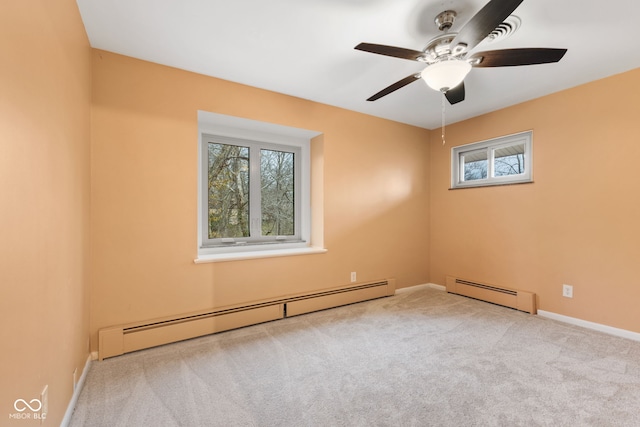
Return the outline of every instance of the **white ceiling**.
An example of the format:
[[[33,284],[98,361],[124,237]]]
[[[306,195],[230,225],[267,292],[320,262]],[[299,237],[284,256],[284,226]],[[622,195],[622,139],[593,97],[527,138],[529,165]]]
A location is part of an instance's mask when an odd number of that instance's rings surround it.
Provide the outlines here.
[[[456,10],[458,17],[451,31],[456,31],[489,0],[76,0],[92,47],[207,75],[430,129],[439,128],[441,121],[441,96],[419,80],[375,102],[366,102],[367,98],[387,86],[425,67],[421,63],[353,50],[360,41],[422,50],[429,40],[440,33],[432,20],[443,10]],[[517,67],[473,69],[465,81],[466,100],[453,106],[446,104],[447,123],[452,123],[604,77],[640,67],[640,24],[640,0],[525,0],[513,13],[523,21],[520,29],[509,38],[490,43],[485,40],[474,51],[521,47],[567,48],[568,52],[559,63]]]

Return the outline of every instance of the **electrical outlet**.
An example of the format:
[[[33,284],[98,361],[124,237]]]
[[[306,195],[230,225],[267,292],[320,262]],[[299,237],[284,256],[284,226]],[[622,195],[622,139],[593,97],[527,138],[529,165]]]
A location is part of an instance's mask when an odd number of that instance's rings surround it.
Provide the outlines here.
[[[357,276],[356,272],[351,272],[351,274],[350,278],[351,282],[356,282],[357,278]]]
[[[562,293],[563,297],[569,298],[573,298],[573,285],[563,284],[563,289]]]

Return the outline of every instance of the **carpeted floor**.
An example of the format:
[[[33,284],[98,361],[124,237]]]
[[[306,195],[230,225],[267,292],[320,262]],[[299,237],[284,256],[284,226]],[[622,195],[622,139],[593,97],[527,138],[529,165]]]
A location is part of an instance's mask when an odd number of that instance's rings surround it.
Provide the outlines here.
[[[173,344],[92,363],[70,426],[89,426],[447,426],[640,426],[640,342],[630,341],[424,287],[396,294],[396,296],[286,319]]]

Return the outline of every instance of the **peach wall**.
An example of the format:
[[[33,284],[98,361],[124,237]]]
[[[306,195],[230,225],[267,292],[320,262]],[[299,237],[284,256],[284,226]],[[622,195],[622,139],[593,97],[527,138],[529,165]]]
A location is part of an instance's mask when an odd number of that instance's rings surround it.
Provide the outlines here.
[[[638,170],[640,154],[638,113],[640,109],[640,69],[632,71],[558,93],[456,124],[447,127],[447,145],[443,147],[438,139],[439,129],[432,132],[430,179],[431,195],[430,273],[432,282],[444,284],[445,274],[537,292],[539,309],[640,333],[640,315],[636,305],[640,298],[640,279],[638,273],[640,253],[640,177]],[[523,131],[533,129],[534,151],[534,183],[511,186],[450,190],[450,147]],[[563,283],[574,285],[574,299],[568,299],[561,296]]]
[[[0,366],[0,425],[40,426],[39,420],[10,420],[9,415],[16,412],[13,406],[17,399],[38,399],[44,386],[49,385],[49,411],[46,425],[59,425],[73,393],[73,370],[77,369],[79,378],[88,356],[88,289],[90,85],[90,48],[75,1],[30,0],[3,2],[0,18],[0,234],[0,341],[2,345]]]
[[[428,131],[332,107],[105,52],[93,50],[92,155],[92,187],[91,326],[94,350],[97,329],[109,326],[348,284],[351,270],[358,272],[358,282],[396,277],[399,287],[425,283],[428,278]],[[197,109],[322,132],[311,151],[323,154],[313,165],[323,165],[323,183],[324,195],[322,208],[326,254],[194,265],[197,249]]]

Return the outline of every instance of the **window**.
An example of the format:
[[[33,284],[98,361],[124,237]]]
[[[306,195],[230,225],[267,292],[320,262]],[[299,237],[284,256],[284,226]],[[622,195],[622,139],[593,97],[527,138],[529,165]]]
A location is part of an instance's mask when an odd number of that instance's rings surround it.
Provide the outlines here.
[[[302,242],[301,229],[301,151],[299,147],[214,135],[202,134],[203,169],[207,172],[203,174],[202,199],[206,214],[201,218],[207,223],[202,225],[202,247],[224,247],[253,244]]]
[[[452,148],[452,170],[451,184],[452,188],[459,188],[498,185],[532,182],[532,131],[521,133]]]
[[[311,220],[311,172],[312,150],[318,159],[322,156],[321,144],[312,149],[311,140],[321,135],[320,132],[198,110],[198,222],[196,263],[219,262],[257,258],[325,253],[322,236],[322,216],[316,216],[312,227]],[[312,195],[318,205],[322,205],[322,193],[317,191]],[[322,167],[318,166],[313,174],[321,183]],[[312,228],[314,232],[314,238],[312,243]]]

